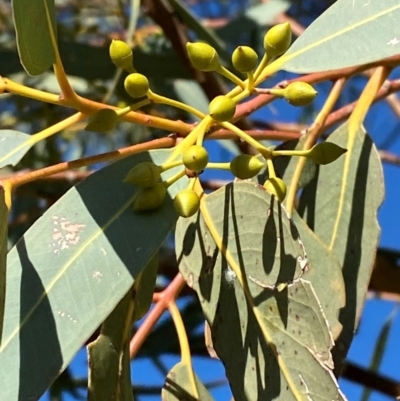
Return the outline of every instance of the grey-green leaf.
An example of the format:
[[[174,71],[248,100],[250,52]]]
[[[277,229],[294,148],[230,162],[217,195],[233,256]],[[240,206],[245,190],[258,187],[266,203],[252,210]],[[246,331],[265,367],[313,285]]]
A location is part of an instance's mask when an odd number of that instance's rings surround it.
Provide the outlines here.
[[[152,258],[147,265],[136,279],[133,286],[133,296],[134,300],[133,317],[133,321],[139,320],[141,318],[147,313],[150,308],[152,302],[154,290],[156,282],[158,270],[159,256],[157,252]]]
[[[334,340],[338,337],[342,330],[342,326],[338,319],[340,310],[345,306],[345,285],[340,264],[336,256],[312,231],[296,211],[293,211],[292,218],[299,232],[301,238],[307,251],[308,266],[304,278],[311,282],[328,321]]]
[[[33,138],[29,135],[18,131],[12,130],[0,130],[0,168],[10,165],[15,166],[23,157],[34,144],[34,142],[30,139]]]
[[[89,344],[87,348],[89,369],[88,378],[88,401],[133,401],[130,373],[129,344],[133,304],[132,291],[130,289],[103,323],[98,338]],[[130,391],[123,396],[121,392],[128,387]],[[128,358],[124,357],[127,352]]]
[[[177,257],[180,262],[180,270],[190,286],[197,292],[203,312],[211,328],[213,347],[224,364],[235,399],[245,400],[274,399],[287,401],[305,399],[311,394],[321,400],[344,400],[333,375],[330,350],[333,344],[326,317],[310,282],[300,277],[307,263],[299,233],[270,195],[256,185],[246,182],[240,182],[214,192],[205,199],[200,214],[189,219],[179,219],[176,231]],[[238,269],[242,272],[244,283],[231,272]],[[278,283],[286,283],[286,286],[274,286]]]
[[[131,208],[136,191],[135,187],[121,182],[135,163],[152,160],[160,165],[172,154],[170,150],[158,150],[126,157],[95,173],[70,190],[35,223],[9,253],[8,258],[6,306],[4,320],[3,342],[0,351],[0,376],[5,383],[11,383],[2,389],[2,397],[8,400],[38,398],[55,378],[66,366],[82,345],[109,314],[132,285],[135,279],[152,258],[177,220],[171,197],[188,185],[187,179],[182,179],[169,188],[169,195],[162,206],[155,211],[144,213],[134,213]],[[165,173],[167,177],[178,172],[174,169]]]
[[[380,233],[380,229],[377,220],[377,211],[384,197],[384,189],[381,162],[377,151],[370,138],[361,126],[355,134],[354,139],[349,134],[349,125],[345,123],[329,136],[328,140],[348,149],[347,153],[331,164],[319,167],[319,171],[314,180],[304,189],[300,200],[299,211],[315,234],[335,253],[341,264],[346,288],[346,306],[341,310],[339,319],[343,326],[343,330],[337,342],[335,353],[338,364],[346,354],[351,342],[361,314],[371,274]]]
[[[194,372],[194,383],[193,383],[190,372],[192,367],[187,365],[185,362],[181,361],[172,368],[168,374],[162,391],[162,401],[180,401],[184,400],[193,401],[213,401],[212,397],[203,383]]]
[[[400,3],[396,0],[375,1],[365,0],[338,0],[324,13],[312,23],[290,48],[281,59],[277,61],[281,69],[297,73],[317,72],[344,68],[369,63],[399,54],[400,48],[400,40],[397,27],[400,16]]]
[[[49,69],[55,63],[55,54],[51,38],[51,33],[46,14],[47,10],[50,18],[52,30],[55,36],[56,29],[55,18],[54,0],[12,0],[14,24],[16,31],[18,50],[21,62],[26,72],[32,76],[39,75]]]

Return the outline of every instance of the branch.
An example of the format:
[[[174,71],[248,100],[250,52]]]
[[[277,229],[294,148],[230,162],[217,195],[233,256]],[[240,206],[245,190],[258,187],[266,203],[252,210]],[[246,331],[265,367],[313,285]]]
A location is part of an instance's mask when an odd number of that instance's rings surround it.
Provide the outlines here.
[[[400,383],[397,382],[391,379],[373,372],[367,370],[348,361],[344,366],[341,376],[349,380],[357,383],[361,385],[380,392],[391,397],[396,397],[400,396]]]
[[[130,342],[130,357],[133,359],[157,322],[168,307],[169,303],[175,300],[186,283],[184,279],[179,272],[174,279],[166,289],[160,293],[156,294],[156,304],[146,317],[144,321],[140,326]]]

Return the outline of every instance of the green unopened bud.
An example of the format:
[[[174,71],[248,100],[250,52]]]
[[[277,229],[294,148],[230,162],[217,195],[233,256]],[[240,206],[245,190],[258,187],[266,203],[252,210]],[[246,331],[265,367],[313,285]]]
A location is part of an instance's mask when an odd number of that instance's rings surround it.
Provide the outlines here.
[[[347,150],[331,142],[325,142],[315,145],[310,151],[308,157],[318,164],[322,164],[323,165],[331,163],[337,159],[342,155],[347,152]]]
[[[193,145],[184,151],[182,155],[182,161],[186,168],[192,171],[196,172],[200,172],[205,169],[207,165],[209,160],[209,156],[207,150],[202,146],[197,145]]]
[[[162,171],[161,167],[156,165],[152,162],[142,162],[133,167],[128,173],[124,179],[123,182],[145,188],[154,186],[159,180]]]
[[[253,71],[257,65],[258,57],[257,53],[250,47],[246,46],[240,46],[235,49],[232,55],[232,63],[235,69],[240,72],[245,73]]]
[[[264,183],[264,187],[267,191],[268,192],[273,195],[282,203],[286,196],[287,189],[286,185],[283,180],[277,177],[271,177]]]
[[[124,86],[126,91],[131,97],[136,98],[142,97],[146,95],[149,89],[149,84],[148,79],[144,75],[137,73],[132,73],[127,76],[124,82]]]
[[[110,130],[115,127],[118,122],[118,116],[115,110],[106,108],[98,111],[91,116],[85,130],[89,131],[98,132],[104,132]]]
[[[230,168],[232,172],[237,178],[242,179],[248,179],[253,177],[259,173],[264,166],[264,163],[254,156],[242,154],[243,155],[239,155],[232,160],[230,164]]]
[[[189,217],[194,215],[199,210],[200,206],[200,200],[196,192],[190,189],[185,189],[178,193],[174,199],[174,205],[176,210],[181,217]]]
[[[290,25],[288,22],[276,25],[269,30],[266,34],[264,38],[264,47],[268,58],[277,57],[284,53],[290,47],[292,35]]]
[[[109,50],[110,57],[113,63],[118,67],[127,71],[131,71],[133,67],[133,55],[132,50],[127,43],[119,40],[112,40],[110,45]]]
[[[209,107],[209,114],[215,121],[219,122],[223,122],[228,121],[233,118],[236,110],[236,105],[234,101],[230,97],[221,95],[216,97],[210,102]]]
[[[146,211],[153,210],[159,207],[163,202],[166,196],[167,190],[164,183],[160,182],[151,187],[145,188],[140,188],[135,198],[133,205],[133,210],[138,212],[142,211]]]
[[[291,105],[296,106],[305,106],[311,103],[317,95],[317,91],[313,87],[307,83],[299,81],[290,83],[285,89],[283,93],[284,97]]]
[[[193,66],[197,69],[201,71],[206,71],[206,72],[219,70],[220,64],[219,57],[217,51],[211,46],[205,43],[198,42],[194,43],[188,42],[186,45],[189,58]]]

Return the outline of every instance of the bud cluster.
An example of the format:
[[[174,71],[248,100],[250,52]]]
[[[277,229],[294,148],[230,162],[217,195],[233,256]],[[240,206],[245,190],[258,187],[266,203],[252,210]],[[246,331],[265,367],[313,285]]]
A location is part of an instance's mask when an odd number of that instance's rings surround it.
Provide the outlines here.
[[[269,176],[263,188],[282,202],[286,195],[286,186],[282,179],[276,176],[272,159],[277,156],[293,156],[308,157],[318,164],[331,163],[343,154],[346,150],[330,142],[320,143],[308,150],[294,151],[273,150],[265,147],[230,122],[235,116],[237,104],[243,99],[253,94],[264,93],[286,99],[291,105],[301,107],[310,104],[317,94],[314,88],[306,82],[292,82],[284,88],[259,89],[255,86],[264,79],[263,72],[271,61],[283,55],[291,45],[291,30],[288,22],[272,27],[264,37],[264,54],[260,62],[255,50],[247,46],[239,46],[233,51],[231,60],[233,68],[240,74],[248,76],[246,81],[223,66],[216,50],[208,44],[200,42],[187,43],[188,57],[193,67],[201,71],[218,73],[232,81],[237,87],[229,93],[216,97],[210,102],[207,115],[187,105],[152,92],[147,77],[134,69],[132,49],[124,42],[114,40],[110,46],[110,57],[114,64],[128,72],[124,85],[126,92],[134,99],[143,98],[127,108],[116,110],[106,109],[94,116],[88,127],[100,129],[102,125],[110,129],[115,125],[118,118],[130,111],[135,110],[151,102],[165,104],[182,109],[200,118],[201,122],[194,127],[193,131],[176,146],[170,159],[163,166],[158,166],[151,162],[142,162],[131,169],[123,181],[139,187],[133,206],[134,210],[139,212],[156,209],[161,206],[167,194],[167,187],[186,174],[190,179],[189,187],[177,193],[173,201],[177,213],[183,217],[189,217],[197,213],[200,207],[202,190],[194,185],[205,168],[216,168],[230,170],[236,178],[244,180],[252,178],[266,168]],[[228,163],[210,163],[208,153],[203,144],[203,139],[213,124],[218,125],[237,134],[241,139],[247,142],[259,152],[257,156],[241,154]],[[165,170],[181,166],[180,172],[166,182],[162,180],[161,175]]]

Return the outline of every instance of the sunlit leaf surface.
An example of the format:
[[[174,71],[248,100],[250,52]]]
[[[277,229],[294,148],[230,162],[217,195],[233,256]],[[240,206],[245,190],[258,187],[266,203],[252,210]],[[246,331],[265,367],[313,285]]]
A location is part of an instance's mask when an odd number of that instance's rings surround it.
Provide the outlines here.
[[[340,337],[337,341],[339,359],[346,354],[360,317],[369,283],[380,233],[380,229],[377,220],[377,211],[384,197],[384,189],[381,162],[377,151],[370,138],[362,127],[353,135],[349,135],[348,123],[341,126],[327,139],[349,150],[348,152],[333,163],[325,166],[320,166],[317,176],[304,190],[300,202],[299,211],[304,217],[309,226],[337,257],[341,265],[346,286],[346,306],[340,312],[340,321],[344,327]]]
[[[176,231],[177,254],[181,273],[198,294],[202,308],[211,329],[214,349],[223,362],[235,399],[257,400],[261,399],[302,400],[307,398],[331,401],[343,399],[331,370],[333,366],[330,350],[333,342],[326,318],[311,283],[304,279],[308,261],[302,241],[296,228],[286,215],[284,210],[266,191],[252,183],[241,182],[222,188],[206,198],[200,214],[190,219],[180,219]],[[242,272],[243,281],[233,273],[234,269]]]
[[[86,340],[109,314],[132,285],[134,280],[151,259],[175,223],[177,218],[170,197],[156,211],[138,214],[133,212],[131,207],[136,191],[135,187],[121,182],[133,164],[148,160],[161,163],[170,155],[170,151],[151,151],[122,159],[95,173],[70,190],[33,225],[10,252],[8,256],[6,311],[2,346],[0,350],[0,375],[5,383],[12,383],[1,389],[5,400],[38,398],[64,368]],[[183,178],[169,189],[171,197],[188,183]],[[176,173],[176,169],[168,172],[167,176]]]

